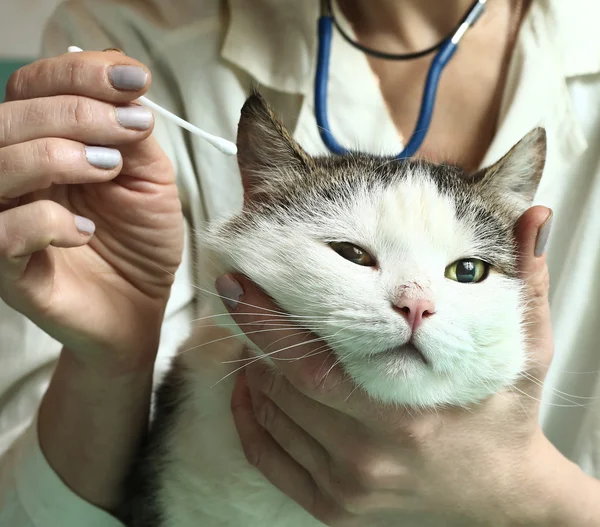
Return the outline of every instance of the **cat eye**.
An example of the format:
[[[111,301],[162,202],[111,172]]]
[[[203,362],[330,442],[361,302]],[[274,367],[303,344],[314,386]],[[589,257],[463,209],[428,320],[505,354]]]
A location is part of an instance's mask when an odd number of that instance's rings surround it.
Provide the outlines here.
[[[489,264],[479,259],[461,259],[448,266],[445,271],[445,276],[450,279],[462,283],[475,283],[483,281],[487,277],[489,270]]]
[[[334,251],[347,260],[358,265],[372,267],[376,265],[376,261],[369,253],[357,246],[347,242],[332,242],[328,244]]]

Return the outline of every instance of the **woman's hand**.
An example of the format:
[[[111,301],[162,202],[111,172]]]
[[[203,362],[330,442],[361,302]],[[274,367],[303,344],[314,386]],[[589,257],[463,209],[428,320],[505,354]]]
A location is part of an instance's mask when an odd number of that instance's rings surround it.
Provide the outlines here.
[[[118,52],[75,53],[33,63],[16,72],[9,81],[6,102],[0,105],[0,295],[5,302],[28,317],[67,348],[77,361],[100,370],[125,371],[152,366],[158,346],[160,328],[173,277],[182,255],[183,221],[171,164],[151,135],[154,119],[148,110],[131,103],[149,89],[150,74],[142,64]]]
[[[533,296],[527,326],[531,367],[522,383],[472,408],[420,412],[374,403],[334,364],[334,358],[310,354],[322,344],[302,345],[311,338],[293,331],[285,338],[260,331],[260,308],[254,316],[232,315],[262,350],[294,346],[276,355],[277,359],[279,374],[259,360],[252,363],[238,380],[231,407],[247,457],[270,481],[324,523],[331,526],[428,525],[588,525],[566,520],[563,494],[555,485],[557,479],[580,483],[585,476],[559,454],[544,437],[538,425],[538,409],[542,382],[551,360],[553,347],[548,302],[548,275],[542,248],[551,222],[548,209],[536,206],[523,215],[516,230],[521,249],[521,269]],[[276,309],[250,282],[238,276],[244,288],[243,311],[248,314],[252,305]],[[231,283],[224,296],[236,297]],[[588,524],[597,525],[597,516]]]
[[[183,239],[183,219],[171,164],[152,136],[153,120],[151,112],[132,103],[149,88],[150,76],[146,67],[119,52],[82,52],[36,62],[14,73],[7,87],[7,102],[0,105],[0,297],[64,345],[57,367],[42,402],[36,422],[40,446],[53,470],[73,491],[86,500],[111,512],[122,502],[127,473],[147,427],[153,371],[163,317],[175,271],[180,263]]]

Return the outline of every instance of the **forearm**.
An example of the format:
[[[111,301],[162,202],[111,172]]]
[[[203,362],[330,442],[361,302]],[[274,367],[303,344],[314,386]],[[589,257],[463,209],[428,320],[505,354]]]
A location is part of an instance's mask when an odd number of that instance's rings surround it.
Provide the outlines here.
[[[147,427],[152,386],[152,369],[119,375],[91,371],[73,359],[68,351],[63,351],[52,380],[42,402],[39,414],[39,438],[41,448],[51,467],[73,491],[87,501],[108,511],[114,511],[119,505],[123,497],[124,483]]]
[[[577,465],[563,458],[565,466],[561,472],[561,479],[555,482],[558,488],[554,517],[554,522],[545,525],[577,527],[597,527],[600,523],[600,481],[591,477],[583,472]]]
[[[564,504],[562,508],[562,521],[561,525],[567,526],[596,527],[600,524],[600,481],[585,474],[581,470],[568,482],[569,488],[566,483],[564,487],[570,489],[570,494],[565,494],[563,498]]]

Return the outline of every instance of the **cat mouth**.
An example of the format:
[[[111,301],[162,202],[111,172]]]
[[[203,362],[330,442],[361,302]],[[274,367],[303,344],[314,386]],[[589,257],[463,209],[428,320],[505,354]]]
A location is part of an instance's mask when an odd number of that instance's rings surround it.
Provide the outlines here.
[[[402,345],[391,348],[385,352],[388,354],[401,355],[409,359],[413,359],[421,361],[424,364],[428,366],[429,362],[427,359],[419,349],[410,341],[406,342],[408,343]]]

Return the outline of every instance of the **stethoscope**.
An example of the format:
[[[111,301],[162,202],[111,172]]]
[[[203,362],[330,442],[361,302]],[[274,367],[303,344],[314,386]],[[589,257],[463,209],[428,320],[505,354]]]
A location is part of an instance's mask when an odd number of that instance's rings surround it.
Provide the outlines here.
[[[334,25],[345,39],[351,44],[366,53],[382,58],[398,60],[407,60],[421,57],[437,50],[429,69],[425,84],[420,110],[415,128],[409,141],[398,157],[403,158],[411,157],[419,148],[423,142],[429,129],[432,117],[437,89],[442,71],[454,54],[460,41],[468,29],[474,25],[483,12],[487,0],[477,0],[472,4],[464,18],[452,35],[434,46],[420,52],[401,55],[388,54],[367,48],[352,40],[337,23],[332,11],[331,0],[321,0],[321,15],[318,21],[318,46],[317,65],[314,90],[315,106],[315,115],[320,135],[325,145],[332,153],[340,155],[348,153],[346,149],[338,143],[331,131],[328,120],[327,107],[327,89],[329,73],[329,64],[333,29]]]

